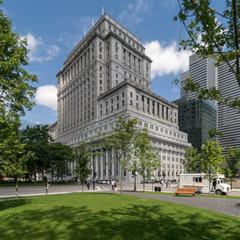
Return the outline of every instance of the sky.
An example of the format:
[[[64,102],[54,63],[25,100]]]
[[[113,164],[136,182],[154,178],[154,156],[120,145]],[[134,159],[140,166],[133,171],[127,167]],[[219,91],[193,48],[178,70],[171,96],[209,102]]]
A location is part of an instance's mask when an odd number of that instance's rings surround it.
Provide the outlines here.
[[[56,75],[58,71],[62,68],[64,60],[73,48],[90,28],[93,21],[95,21],[101,16],[103,7],[105,12],[109,14],[132,33],[137,36],[145,47],[145,53],[153,60],[152,67],[152,85],[153,91],[168,100],[172,101],[179,98],[179,86],[172,83],[176,78],[179,79],[180,73],[188,69],[188,58],[190,53],[186,51],[179,51],[178,43],[184,34],[180,23],[173,21],[173,17],[177,14],[178,10],[177,0],[80,0],[43,0],[39,1],[27,0],[5,0],[2,8],[4,12],[12,21],[14,31],[18,33],[23,38],[27,39],[29,51],[29,65],[27,69],[38,76],[37,90],[35,100],[36,104],[34,108],[23,117],[25,121],[44,124],[50,124],[57,120],[57,90],[56,86],[57,82]]]

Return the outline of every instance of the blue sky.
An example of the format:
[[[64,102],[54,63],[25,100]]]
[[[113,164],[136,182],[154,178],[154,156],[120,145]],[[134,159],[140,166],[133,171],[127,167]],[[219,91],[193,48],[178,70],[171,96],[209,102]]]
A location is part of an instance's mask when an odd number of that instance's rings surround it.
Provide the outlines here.
[[[56,108],[56,79],[55,75],[61,68],[65,58],[74,46],[84,35],[84,31],[88,31],[94,18],[95,22],[101,15],[102,7],[125,27],[137,36],[146,47],[146,53],[153,59],[152,70],[152,87],[155,92],[169,100],[173,100],[179,98],[179,89],[172,82],[175,78],[179,78],[180,72],[186,70],[188,65],[188,57],[189,53],[183,51],[179,53],[177,44],[181,35],[181,25],[173,20],[178,10],[177,1],[173,0],[93,0],[86,1],[84,0],[43,0],[39,1],[27,0],[13,0],[9,1],[5,0],[3,7],[4,12],[11,18],[13,24],[14,30],[22,36],[27,38],[30,51],[29,55],[30,63],[27,70],[38,75],[39,80],[37,84],[38,89],[37,93],[36,104],[32,111],[27,113],[24,119],[32,122],[47,123],[52,123],[57,119]]]

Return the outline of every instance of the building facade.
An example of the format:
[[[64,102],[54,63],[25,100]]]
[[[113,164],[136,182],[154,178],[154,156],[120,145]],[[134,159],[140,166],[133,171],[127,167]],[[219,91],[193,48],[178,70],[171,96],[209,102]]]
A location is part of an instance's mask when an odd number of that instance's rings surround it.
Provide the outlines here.
[[[219,136],[219,141],[225,152],[231,147],[240,147],[240,111],[232,108],[225,105],[219,104],[218,109],[218,129],[222,134],[222,136]],[[218,67],[218,83],[219,89],[221,93],[224,97],[232,99],[236,99],[240,97],[240,88],[237,82],[235,75],[229,70],[229,67],[226,63]]]
[[[200,88],[205,89],[209,89],[213,87],[218,88],[217,83],[218,75],[217,68],[214,63],[211,59],[207,59],[200,58],[195,54],[189,57],[189,71],[183,73],[181,77],[180,87],[181,93],[181,98],[173,102],[178,105],[179,109],[178,113],[179,115],[179,126],[180,130],[188,134],[188,141],[196,148],[200,151],[203,143],[209,138],[210,140],[209,131],[213,129],[217,129],[217,106],[216,102],[205,100],[198,99],[195,93],[185,91],[184,87],[186,80],[190,78],[193,82],[198,84]]]
[[[195,148],[200,152],[202,144],[207,140],[210,139],[209,132],[212,129],[216,129],[217,117],[217,109],[216,104],[213,104],[213,102],[205,100],[198,100],[200,99],[190,100],[181,99],[174,102],[179,106],[179,126],[180,130],[188,134],[188,140],[192,145]]]
[[[181,97],[181,98],[185,98],[188,100],[193,99],[197,99],[196,93],[190,92],[185,92],[184,87],[186,80],[190,78],[193,82],[198,84],[200,88],[205,89],[209,89],[213,87],[218,88],[218,69],[215,65],[214,61],[212,59],[206,58],[201,58],[195,54],[194,54],[189,57],[189,70],[183,73],[182,74],[180,83]]]
[[[138,127],[148,129],[153,145],[157,149],[161,163],[160,169],[155,173],[158,178],[165,176],[170,179],[176,179],[178,175],[184,171],[181,160],[184,156],[185,148],[191,145],[187,142],[187,134],[180,131],[178,127],[178,109],[176,105],[153,93],[151,89],[151,59],[145,55],[145,50],[143,46],[137,38],[120,25],[108,15],[104,14],[77,45],[72,51],[64,63],[63,67],[57,75],[58,79],[58,108],[57,141],[74,147],[85,141],[93,141],[97,139],[101,133],[111,132],[116,125],[117,120],[120,116],[126,119],[135,118],[138,120]],[[93,172],[96,172],[97,179],[108,179],[113,178],[118,179],[120,167],[114,156],[114,151],[104,152],[100,155],[93,156],[92,163]],[[126,171],[124,175],[126,181],[131,182],[133,179],[130,171]]]

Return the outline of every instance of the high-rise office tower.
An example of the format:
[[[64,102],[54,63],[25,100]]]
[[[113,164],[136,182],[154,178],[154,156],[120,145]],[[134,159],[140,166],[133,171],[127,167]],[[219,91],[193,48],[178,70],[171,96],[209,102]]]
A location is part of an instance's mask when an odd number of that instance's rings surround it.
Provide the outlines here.
[[[218,129],[223,135],[219,137],[220,144],[224,149],[224,153],[231,147],[240,147],[240,111],[232,108],[225,105],[219,104],[218,107]],[[224,64],[218,67],[218,86],[220,91],[223,96],[231,99],[240,98],[240,88],[238,84],[235,76],[230,70],[228,64]]]
[[[131,33],[121,26],[108,15],[104,14],[83,38],[72,51],[64,63],[63,67],[57,75],[58,79],[58,127],[57,140],[73,147],[84,141],[93,141],[97,139],[102,132],[111,132],[120,116],[126,119],[133,118],[138,119],[138,128],[147,128],[151,137],[152,143],[159,153],[159,161],[161,161],[161,168],[155,173],[160,177],[165,176],[170,179],[174,179],[179,174],[184,171],[180,160],[184,157],[185,148],[191,145],[187,141],[187,134],[180,131],[178,127],[178,109],[176,105],[153,93],[151,89],[151,60],[145,53],[145,49],[139,40]],[[115,159],[114,150],[104,152],[100,155],[93,156],[92,162],[93,172],[96,172],[97,179],[106,179],[113,178],[118,179],[119,175],[119,162]],[[130,171],[126,171],[124,176],[126,181],[132,181],[132,175]]]
[[[217,128],[217,105],[215,102],[207,100],[202,100],[197,98],[196,93],[188,92],[184,91],[184,87],[186,80],[190,78],[193,82],[198,84],[201,88],[205,89],[209,89],[213,87],[217,87],[217,69],[214,63],[211,59],[207,59],[200,58],[195,54],[189,57],[189,70],[183,73],[181,77],[180,88],[181,86],[181,98],[175,102],[179,107],[179,126],[181,131],[188,133],[188,139],[192,146],[196,148],[200,151],[202,145],[206,140],[210,138],[209,131]]]
[[[209,89],[213,87],[217,87],[217,68],[215,65],[214,61],[208,58],[201,58],[195,54],[194,54],[189,57],[189,69],[188,71],[183,73],[181,77],[180,87],[181,89],[181,98],[186,97],[184,98],[191,99],[197,99],[197,97],[195,93],[190,92],[186,93],[184,89],[185,81],[189,78],[195,83],[197,83],[200,87],[201,88],[205,89]]]

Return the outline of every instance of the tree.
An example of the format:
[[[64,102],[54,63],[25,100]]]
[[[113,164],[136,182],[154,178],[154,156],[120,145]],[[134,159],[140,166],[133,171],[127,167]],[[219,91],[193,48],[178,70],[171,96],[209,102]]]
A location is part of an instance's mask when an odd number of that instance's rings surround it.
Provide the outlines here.
[[[207,177],[209,181],[209,190],[210,192],[211,183],[214,176],[220,169],[220,167],[224,159],[222,153],[222,148],[217,141],[215,141],[207,140],[205,144],[202,145],[201,157],[200,162],[201,160],[201,168],[203,172],[207,174]]]
[[[228,67],[230,72],[232,72],[235,76],[239,86],[240,86],[240,22],[239,20],[240,16],[240,0],[229,0],[221,1],[224,5],[223,9],[214,5],[213,1],[207,0],[178,0],[179,7],[179,11],[175,19],[180,21],[183,25],[187,33],[188,37],[180,42],[180,45],[183,49],[187,49],[195,53],[204,58],[209,57],[215,60],[217,65],[225,63]],[[240,109],[240,98],[232,99],[224,97],[219,90],[214,87],[210,89],[201,89],[199,85],[195,83],[189,78],[185,85],[185,90],[189,91],[196,92],[199,98],[206,99],[216,100],[220,103]]]
[[[75,154],[74,158],[76,162],[76,167],[75,172],[82,186],[82,192],[83,190],[83,185],[86,181],[89,176],[90,176],[91,172],[91,171],[90,167],[92,154],[90,145],[86,143],[81,143],[75,150]]]
[[[236,177],[239,172],[240,168],[240,148],[230,148],[228,151],[226,158],[225,165],[225,172],[228,177],[230,177],[231,181],[231,189],[232,187],[232,181],[233,177]]]
[[[1,173],[2,175],[13,174],[18,176],[22,171],[24,165],[22,161],[23,159],[22,153],[24,147],[21,143],[19,137],[19,121],[20,115],[23,115],[26,109],[31,109],[33,105],[33,97],[36,89],[29,84],[36,81],[36,76],[27,72],[24,68],[28,63],[27,53],[28,53],[26,41],[21,39],[17,33],[13,32],[11,22],[8,17],[6,17],[0,8],[0,133],[0,151]],[[0,0],[0,6],[3,2]],[[29,153],[25,156],[28,157]]]
[[[135,150],[135,154],[137,158],[133,163],[134,172],[136,173],[136,170],[140,173],[143,178],[143,191],[145,191],[145,184],[146,178],[148,178],[152,176],[152,172],[159,168],[160,166],[160,161],[157,154],[153,148],[151,144],[150,138],[147,129],[142,130],[144,131],[139,131],[139,132],[136,136]]]
[[[52,179],[52,183],[55,175],[59,180],[59,178],[62,180],[64,176],[68,175],[69,173],[69,165],[73,158],[73,155],[72,148],[66,145],[59,143],[51,143],[49,146],[49,154],[50,168]]]
[[[49,162],[50,154],[50,144],[52,141],[52,139],[49,133],[48,129],[48,125],[36,125],[32,127],[27,126],[26,129],[22,130],[21,136],[22,140],[23,143],[26,144],[26,151],[30,151],[34,153],[33,157],[28,160],[27,163],[27,169],[29,174],[35,176],[35,181],[36,179],[36,174],[40,172],[41,172],[43,179],[44,173],[44,172],[48,170],[50,167],[50,160]]]
[[[190,147],[186,149],[185,155],[181,162],[183,165],[185,169],[188,173],[198,172],[201,171],[201,156],[198,152],[196,148]]]
[[[21,142],[20,139],[18,129],[20,125],[18,118],[14,118],[8,114],[4,114],[4,120],[3,115],[0,119],[0,135],[2,139],[0,143],[0,176],[11,176],[15,178],[16,188],[16,198],[18,195],[18,180],[19,176],[21,176],[25,173],[26,163],[27,159],[32,155],[32,152],[25,153],[25,149],[26,145]]]
[[[32,82],[35,82],[37,78],[36,75],[30,74],[24,69],[24,66],[28,65],[28,59],[27,55],[28,53],[27,44],[26,40],[21,39],[19,35],[12,31],[12,27],[11,22],[8,17],[6,17],[0,8],[0,99],[1,107],[10,112],[19,114],[23,114],[26,109],[30,110],[33,105],[33,97],[36,89],[28,84]],[[0,0],[0,5],[2,2]]]
[[[130,160],[132,156],[134,143],[134,137],[136,133],[136,128],[137,120],[135,119],[124,120],[123,118],[119,118],[116,127],[113,132],[109,135],[105,136],[103,136],[103,147],[106,149],[114,149],[115,153],[115,157],[117,161],[120,165],[120,193],[122,193],[122,184],[124,171],[126,171],[128,167]]]

